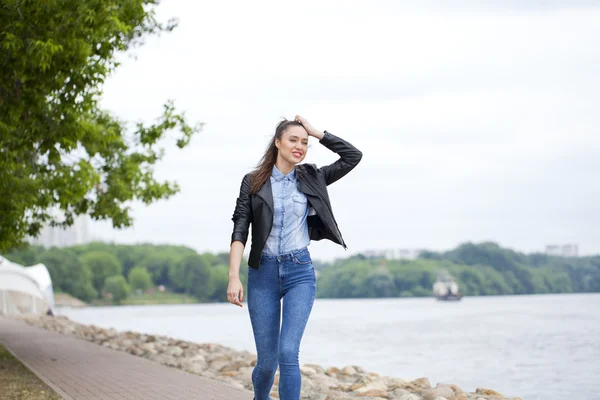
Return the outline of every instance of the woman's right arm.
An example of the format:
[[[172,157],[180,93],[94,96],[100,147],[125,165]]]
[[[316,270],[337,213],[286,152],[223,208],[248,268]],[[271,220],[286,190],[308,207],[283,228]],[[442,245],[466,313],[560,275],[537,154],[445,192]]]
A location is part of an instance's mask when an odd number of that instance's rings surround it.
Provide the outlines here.
[[[229,276],[229,286],[227,292],[228,301],[241,307],[243,299],[243,288],[239,276],[240,266],[248,236],[250,224],[252,220],[252,209],[250,201],[250,174],[247,174],[242,181],[240,189],[232,219],[234,223],[233,232],[231,238]],[[237,295],[237,299],[233,297]]]
[[[229,261],[230,265],[229,270],[229,277],[230,281],[233,279],[239,279],[239,272],[244,250],[245,247],[243,243],[239,241],[236,241],[231,244]]]

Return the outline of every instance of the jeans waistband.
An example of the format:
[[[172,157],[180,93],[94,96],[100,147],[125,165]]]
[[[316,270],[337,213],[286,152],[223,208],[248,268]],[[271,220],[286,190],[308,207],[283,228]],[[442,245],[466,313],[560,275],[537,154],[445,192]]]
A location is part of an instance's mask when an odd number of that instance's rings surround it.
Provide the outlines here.
[[[306,247],[299,249],[277,255],[262,254],[261,256],[261,260],[279,260],[277,261],[286,260],[290,260],[296,257],[303,255],[304,253],[308,253],[308,249],[309,248]]]

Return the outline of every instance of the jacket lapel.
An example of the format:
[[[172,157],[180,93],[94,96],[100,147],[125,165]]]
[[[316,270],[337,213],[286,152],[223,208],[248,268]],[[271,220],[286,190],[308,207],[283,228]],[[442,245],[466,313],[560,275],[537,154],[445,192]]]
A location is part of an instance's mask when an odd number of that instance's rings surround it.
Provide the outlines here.
[[[267,179],[266,183],[262,186],[262,188],[255,194],[259,197],[267,204],[271,211],[272,212],[274,212],[274,204],[270,179]]]
[[[303,174],[297,174],[297,180],[298,182],[297,187],[299,191],[304,193],[305,194],[314,196],[318,196],[314,189],[305,182]]]

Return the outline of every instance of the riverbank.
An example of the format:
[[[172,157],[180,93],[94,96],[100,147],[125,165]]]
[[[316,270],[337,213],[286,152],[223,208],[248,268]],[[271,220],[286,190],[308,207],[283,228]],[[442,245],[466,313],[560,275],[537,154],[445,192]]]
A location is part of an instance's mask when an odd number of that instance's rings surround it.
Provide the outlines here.
[[[92,306],[98,306],[102,307],[109,306],[136,305],[161,305],[192,304],[197,304],[199,303],[197,299],[191,296],[184,294],[176,293],[168,291],[165,292],[155,291],[154,292],[141,294],[132,294],[118,303],[120,304],[115,304],[112,300],[106,299],[95,299],[89,304]]]
[[[119,306],[126,305],[160,305],[167,304],[171,305],[176,304],[198,304],[198,300],[191,296],[184,294],[169,292],[162,292],[157,291],[150,293],[138,294],[134,294],[121,301],[118,305],[111,300],[107,299],[93,299],[90,303],[86,303],[64,292],[54,293],[55,307],[81,308],[90,306],[95,307]]]
[[[251,373],[256,361],[256,355],[250,352],[236,350],[214,343],[193,343],[163,336],[143,334],[129,331],[119,332],[113,329],[105,329],[90,325],[79,324],[64,317],[44,317],[20,317],[28,323],[49,330],[78,337],[115,350],[123,351],[158,362],[162,364],[221,381],[238,388],[251,390]],[[376,400],[506,400],[507,398],[492,390],[479,388],[472,392],[468,392],[455,385],[439,383],[433,387],[426,377],[412,380],[381,376],[375,373],[371,373],[356,365],[340,367],[325,367],[313,364],[305,364],[301,366],[302,380],[302,400],[339,400],[357,398]],[[271,396],[277,398],[278,373]]]

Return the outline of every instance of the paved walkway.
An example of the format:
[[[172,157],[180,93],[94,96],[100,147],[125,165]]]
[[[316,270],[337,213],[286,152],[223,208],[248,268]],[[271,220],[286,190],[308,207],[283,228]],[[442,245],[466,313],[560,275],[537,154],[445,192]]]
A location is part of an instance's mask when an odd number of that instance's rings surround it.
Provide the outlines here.
[[[171,400],[184,399],[213,400],[252,400],[252,394],[227,386],[223,383],[198,376],[123,352],[113,350],[73,337],[56,333],[28,325],[23,322],[0,317],[0,342],[24,364],[60,395],[67,400],[142,399]]]

